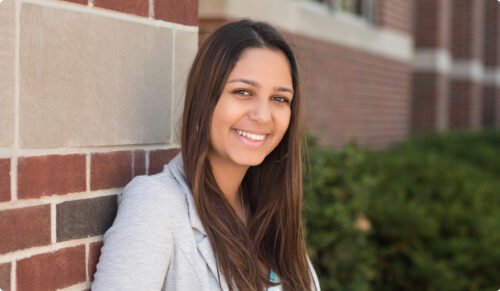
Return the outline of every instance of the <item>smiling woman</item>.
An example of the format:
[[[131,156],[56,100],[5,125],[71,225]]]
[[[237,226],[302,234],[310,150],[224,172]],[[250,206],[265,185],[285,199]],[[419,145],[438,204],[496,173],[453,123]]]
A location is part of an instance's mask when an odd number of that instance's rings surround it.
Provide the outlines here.
[[[166,166],[163,172],[155,176],[135,178],[125,189],[114,224],[105,234],[104,243],[92,290],[224,290],[320,290],[316,274],[307,256],[302,230],[301,208],[302,198],[300,140],[300,92],[297,67],[293,52],[278,31],[266,23],[243,20],[225,25],[213,33],[200,48],[190,71],[186,92],[181,141],[181,153]]]
[[[278,145],[286,131],[290,120],[291,110],[290,104],[293,98],[292,88],[284,91],[278,91],[279,88],[291,88],[292,82],[289,65],[286,56],[280,51],[263,48],[250,48],[243,53],[228,77],[229,81],[226,84],[214,110],[210,131],[210,148],[208,156],[213,168],[215,163],[226,160],[236,166],[246,168],[260,164],[269,153]]]

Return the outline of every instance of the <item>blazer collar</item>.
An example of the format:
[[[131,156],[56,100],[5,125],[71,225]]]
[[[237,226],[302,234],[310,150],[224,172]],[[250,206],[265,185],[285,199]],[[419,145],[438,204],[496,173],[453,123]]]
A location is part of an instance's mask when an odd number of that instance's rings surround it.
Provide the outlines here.
[[[200,218],[197,212],[196,207],[192,193],[187,181],[184,170],[182,156],[180,152],[166,165],[164,166],[164,170],[168,167],[170,171],[181,187],[181,188],[186,195],[187,203],[188,207],[188,211],[191,227],[197,230],[201,233],[206,236],[207,235]]]
[[[216,262],[212,247],[209,240],[200,218],[197,212],[192,193],[188,185],[184,170],[181,153],[180,153],[170,161],[170,163],[164,166],[164,171],[168,169],[179,184],[182,190],[186,195],[188,209],[188,213],[191,227],[199,232],[199,234],[195,234],[197,249],[207,264],[213,275],[218,281],[218,271]],[[221,272],[220,274],[220,282],[223,290],[229,290],[227,282]],[[192,261],[193,266],[199,267],[196,263],[196,261]],[[190,261],[193,257],[189,257]]]

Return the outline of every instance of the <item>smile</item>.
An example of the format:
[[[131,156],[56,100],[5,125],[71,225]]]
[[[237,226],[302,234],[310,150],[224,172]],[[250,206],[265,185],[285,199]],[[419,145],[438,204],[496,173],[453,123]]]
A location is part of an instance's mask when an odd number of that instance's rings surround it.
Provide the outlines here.
[[[248,138],[248,139],[256,141],[260,141],[264,140],[264,139],[266,135],[262,135],[256,134],[251,133],[240,130],[236,130],[237,133],[241,136]]]

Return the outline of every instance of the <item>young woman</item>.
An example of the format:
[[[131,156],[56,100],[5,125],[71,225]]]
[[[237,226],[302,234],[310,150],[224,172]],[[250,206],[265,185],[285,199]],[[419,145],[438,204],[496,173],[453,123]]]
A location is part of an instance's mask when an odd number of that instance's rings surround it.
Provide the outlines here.
[[[300,131],[300,106],[301,100],[296,61],[291,49],[279,32],[266,23],[243,20],[224,25],[212,34],[199,49],[188,78],[182,127],[181,152],[158,175],[136,177],[124,190],[117,216],[112,226],[104,235],[104,243],[92,290],[264,290],[319,290],[318,280],[307,256],[302,230],[301,210],[302,202]]]

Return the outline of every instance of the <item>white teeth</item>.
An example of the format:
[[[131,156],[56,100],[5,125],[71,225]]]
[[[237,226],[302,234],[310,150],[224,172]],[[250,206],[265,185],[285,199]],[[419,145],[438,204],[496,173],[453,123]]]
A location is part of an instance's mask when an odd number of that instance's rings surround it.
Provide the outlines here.
[[[259,135],[246,132],[245,132],[241,130],[237,130],[237,133],[242,136],[246,137],[252,140],[260,141],[264,139],[265,137],[265,135]]]

